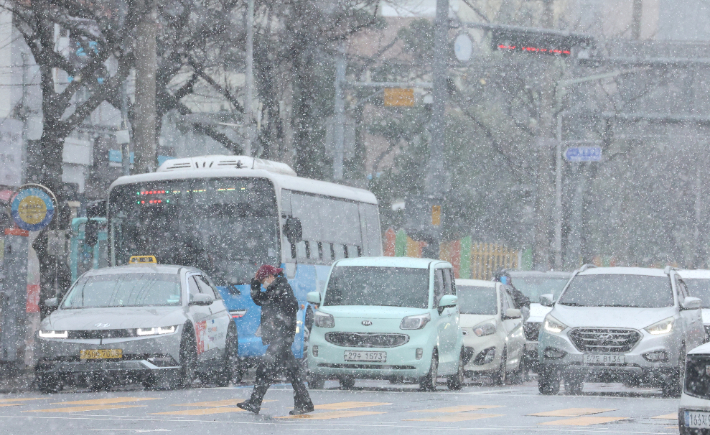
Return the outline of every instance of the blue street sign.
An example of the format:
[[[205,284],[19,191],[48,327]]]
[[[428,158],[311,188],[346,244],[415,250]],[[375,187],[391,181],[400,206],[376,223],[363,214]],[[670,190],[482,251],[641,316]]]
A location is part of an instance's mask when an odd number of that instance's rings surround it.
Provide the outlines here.
[[[22,229],[28,231],[39,231],[46,227],[52,220],[54,213],[54,202],[48,193],[41,189],[33,187],[28,188],[23,187],[15,197],[12,202],[11,207],[11,214],[17,226]]]
[[[602,157],[602,151],[601,147],[570,147],[565,150],[564,157],[566,161],[573,162],[596,162],[601,161]]]

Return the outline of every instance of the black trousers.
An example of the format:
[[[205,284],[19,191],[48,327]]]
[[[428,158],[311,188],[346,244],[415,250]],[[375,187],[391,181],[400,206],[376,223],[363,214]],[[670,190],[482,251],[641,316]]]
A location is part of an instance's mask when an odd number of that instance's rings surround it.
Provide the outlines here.
[[[259,408],[268,389],[274,382],[274,378],[282,372],[286,374],[288,381],[292,384],[294,391],[294,408],[301,408],[306,407],[312,404],[309,394],[302,379],[300,367],[291,350],[291,342],[283,341],[269,343],[267,350],[257,365],[255,386],[249,402]]]

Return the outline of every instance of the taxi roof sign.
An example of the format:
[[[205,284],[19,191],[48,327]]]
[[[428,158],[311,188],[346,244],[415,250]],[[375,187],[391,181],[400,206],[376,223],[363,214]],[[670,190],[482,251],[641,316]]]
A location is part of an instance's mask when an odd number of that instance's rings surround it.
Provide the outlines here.
[[[131,256],[129,260],[129,264],[133,265],[152,264],[157,264],[157,260],[155,256],[151,255],[145,255],[141,256]]]

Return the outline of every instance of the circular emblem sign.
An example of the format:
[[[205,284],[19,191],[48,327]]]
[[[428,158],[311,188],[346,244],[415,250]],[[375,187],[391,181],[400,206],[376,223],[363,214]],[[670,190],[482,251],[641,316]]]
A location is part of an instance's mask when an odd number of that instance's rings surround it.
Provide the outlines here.
[[[21,189],[12,202],[11,207],[11,214],[17,226],[26,231],[38,231],[46,227],[52,220],[54,213],[54,203],[48,193],[39,188],[32,187]]]

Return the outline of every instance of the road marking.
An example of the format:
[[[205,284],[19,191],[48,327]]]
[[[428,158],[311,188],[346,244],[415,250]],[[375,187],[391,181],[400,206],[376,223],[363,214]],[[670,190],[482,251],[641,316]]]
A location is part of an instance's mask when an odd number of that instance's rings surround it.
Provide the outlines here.
[[[553,421],[541,423],[539,425],[563,426],[585,426],[601,424],[613,422],[623,420],[629,419],[625,417],[614,417],[592,416],[586,416],[584,417],[574,418],[570,419]]]
[[[652,419],[669,420],[677,420],[678,418],[678,414],[676,413],[671,413],[669,414],[668,414],[652,417]]]
[[[53,412],[66,413],[81,412],[103,410],[107,410],[128,408],[132,408],[143,407],[138,405],[92,405],[90,406],[79,406],[59,408],[34,410],[24,411],[22,412]]]
[[[472,405],[471,405],[460,405],[462,406],[447,407],[434,409],[420,410],[414,410],[408,412],[431,412],[450,413],[454,413],[476,411],[486,409],[500,408],[501,406]]]
[[[406,419],[403,421],[435,422],[459,422],[475,420],[488,418],[499,417],[503,416],[503,414],[483,414],[464,412],[462,413],[451,413],[447,415],[442,415],[424,418],[410,419]]]
[[[379,402],[365,402],[352,401],[348,402],[344,402],[325,404],[319,405],[315,405],[315,409],[320,410],[343,410],[360,408],[387,405],[391,405],[391,403]]]
[[[187,415],[192,416],[207,415],[228,413],[237,412],[246,412],[240,408],[223,406],[222,407],[189,409],[185,410],[155,413],[151,413],[151,415]]]
[[[595,408],[570,408],[566,409],[544,412],[531,414],[528,416],[549,417],[577,417],[582,416],[602,413],[604,412],[615,411],[615,409]]]
[[[122,403],[143,401],[150,400],[157,400],[157,398],[148,398],[126,397],[114,397],[116,398],[97,399],[76,401],[64,402],[52,403],[55,405],[105,405]]]
[[[235,406],[239,403],[243,402],[247,399],[228,399],[224,400],[212,401],[207,401],[191,403],[175,404],[171,406],[196,407],[218,407]],[[276,400],[265,400],[261,403],[273,402]]]
[[[360,411],[335,411],[333,412],[328,412],[312,414],[306,414],[289,416],[277,417],[275,418],[284,419],[299,419],[322,420],[326,420],[344,418],[356,417],[373,415],[384,414],[386,412]]]

